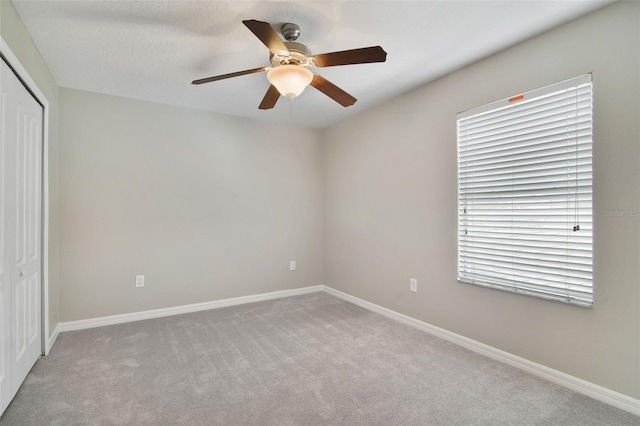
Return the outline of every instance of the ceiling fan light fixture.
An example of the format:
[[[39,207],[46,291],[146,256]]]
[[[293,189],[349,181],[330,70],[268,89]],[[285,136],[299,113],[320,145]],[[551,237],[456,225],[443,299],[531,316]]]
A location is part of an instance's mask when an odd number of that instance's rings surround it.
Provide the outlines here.
[[[291,23],[281,25],[281,33],[287,41],[283,41],[270,24],[265,22],[252,19],[242,21],[245,26],[267,47],[270,53],[269,59],[274,68],[262,67],[194,80],[191,84],[202,84],[239,76],[267,71],[267,75],[270,85],[258,107],[261,110],[268,110],[274,107],[280,96],[286,97],[290,100],[300,95],[309,84],[344,107],[352,106],[358,100],[320,75],[311,72],[307,67],[331,67],[344,65],[363,64],[379,62],[385,62],[387,54],[380,46],[375,46],[331,52],[313,55],[308,47],[295,41],[301,33],[298,25]]]
[[[291,100],[302,93],[305,88],[310,84],[313,78],[313,73],[304,66],[286,64],[275,67],[268,71],[267,76],[270,83],[277,88],[278,92],[283,96]]]

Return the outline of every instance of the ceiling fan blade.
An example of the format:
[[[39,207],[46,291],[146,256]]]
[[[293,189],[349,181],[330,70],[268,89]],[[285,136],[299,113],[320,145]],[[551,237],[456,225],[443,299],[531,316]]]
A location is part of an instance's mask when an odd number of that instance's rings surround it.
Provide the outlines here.
[[[313,78],[310,84],[312,86],[345,107],[353,105],[357,100],[357,99],[324,78],[320,75],[314,74]]]
[[[264,67],[247,70],[230,73],[211,77],[196,80],[192,81],[192,84],[197,85],[225,79],[245,75],[255,73],[263,72],[268,68]]]
[[[312,58],[318,67],[325,67],[356,64],[380,62],[385,62],[387,54],[379,45],[371,47],[348,50],[334,52],[315,55]]]
[[[288,49],[269,23],[255,20],[243,20],[243,24],[255,34],[268,48],[273,53],[282,56],[288,56],[290,53]]]
[[[274,107],[276,103],[280,96],[280,93],[274,85],[270,85],[270,86],[265,95],[259,106],[259,109],[264,110],[270,109]]]

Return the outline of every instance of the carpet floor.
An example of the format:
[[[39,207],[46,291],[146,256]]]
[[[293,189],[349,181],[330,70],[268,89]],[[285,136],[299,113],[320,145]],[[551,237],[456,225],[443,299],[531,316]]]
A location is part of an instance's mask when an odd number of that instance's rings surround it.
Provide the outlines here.
[[[477,354],[324,293],[312,294],[61,334],[49,355],[38,361],[0,421],[0,425],[368,425],[640,425],[640,418]]]

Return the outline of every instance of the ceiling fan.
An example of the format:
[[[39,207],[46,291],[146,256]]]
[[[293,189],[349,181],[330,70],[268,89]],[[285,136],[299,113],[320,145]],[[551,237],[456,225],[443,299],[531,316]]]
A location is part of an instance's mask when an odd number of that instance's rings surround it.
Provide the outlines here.
[[[301,33],[298,25],[291,23],[282,24],[281,32],[286,41],[282,41],[269,23],[255,20],[243,20],[243,24],[250,30],[267,46],[270,52],[270,61],[273,67],[262,67],[195,80],[191,83],[197,85],[239,76],[267,71],[267,78],[271,84],[258,108],[265,110],[273,108],[281,95],[291,100],[302,92],[306,86],[310,85],[345,107],[352,105],[358,100],[320,75],[311,72],[309,68],[381,62],[386,61],[386,53],[381,47],[377,46],[312,55],[308,47],[300,43],[295,42]]]

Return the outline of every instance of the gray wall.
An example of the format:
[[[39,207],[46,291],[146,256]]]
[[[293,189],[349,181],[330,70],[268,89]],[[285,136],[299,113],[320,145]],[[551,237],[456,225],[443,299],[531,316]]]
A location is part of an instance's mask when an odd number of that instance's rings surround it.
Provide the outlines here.
[[[322,284],[323,242],[322,174],[319,132],[311,130],[269,125],[232,117],[74,90],[60,88],[60,157],[61,263],[61,320],[66,321],[147,310]],[[146,275],[146,288],[134,288],[136,274]],[[289,272],[289,260],[297,260],[297,271]]]
[[[612,217],[606,211],[640,211],[640,135],[637,124],[640,118],[640,3],[624,2],[613,5],[456,72],[324,132],[325,180],[325,284],[334,288],[498,348],[639,399],[640,395],[640,216]],[[592,310],[464,284],[456,282],[456,113],[470,108],[589,72],[594,72],[594,246],[595,302]],[[418,278],[418,293],[409,292],[409,277]]]
[[[49,290],[49,331],[53,332],[59,321],[59,292],[58,269],[59,262],[58,195],[58,101],[59,92],[57,85],[47,66],[44,62],[22,22],[13,5],[10,1],[0,0],[0,33],[7,44],[42,92],[49,102],[49,130],[48,139],[49,159],[48,163],[49,173],[49,242],[48,246],[49,256],[49,272],[48,276]]]

